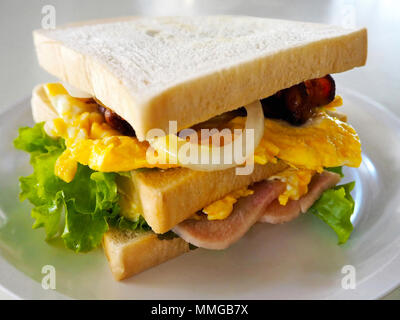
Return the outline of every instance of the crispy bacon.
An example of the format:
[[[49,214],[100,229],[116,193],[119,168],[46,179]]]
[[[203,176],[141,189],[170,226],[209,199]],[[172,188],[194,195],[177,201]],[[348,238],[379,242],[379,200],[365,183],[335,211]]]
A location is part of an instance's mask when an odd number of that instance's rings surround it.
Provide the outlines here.
[[[129,136],[136,136],[135,132],[131,125],[125,120],[117,114],[110,109],[104,106],[100,101],[96,99],[96,101],[98,105],[98,110],[102,113],[104,117],[106,122],[114,129],[119,131],[120,132],[124,135]]]
[[[333,79],[329,74],[324,77],[305,81],[286,89],[281,90],[272,96],[261,100],[265,117],[281,119],[285,120],[294,125],[300,125],[305,123],[314,113],[315,108],[327,104],[333,100],[335,96],[335,83]]]
[[[325,77],[305,81],[304,83],[306,87],[307,91],[308,98],[310,102],[313,107],[321,106],[325,105],[329,103],[334,99],[336,90],[335,85],[334,79],[330,75],[326,75]]]

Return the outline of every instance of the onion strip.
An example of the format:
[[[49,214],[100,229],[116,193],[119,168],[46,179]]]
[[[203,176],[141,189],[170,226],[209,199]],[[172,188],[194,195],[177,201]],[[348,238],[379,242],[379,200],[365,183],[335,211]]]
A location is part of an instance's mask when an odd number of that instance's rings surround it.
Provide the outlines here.
[[[224,170],[244,164],[248,159],[254,155],[255,148],[259,145],[264,133],[264,116],[261,104],[259,100],[245,106],[247,113],[247,117],[245,127],[239,135],[235,135],[235,139],[229,143],[223,146],[213,146],[189,142],[184,139],[179,137],[174,134],[154,138],[149,141],[151,146],[159,153],[166,155],[180,165],[197,171],[209,171]],[[183,150],[189,150],[190,156],[183,161],[179,151]],[[208,162],[200,161],[202,155],[206,155]],[[240,152],[240,157],[235,156],[235,152]],[[176,139],[171,145],[171,139]],[[252,141],[247,141],[249,137]],[[234,141],[239,141],[239,144]],[[243,156],[243,149],[245,152]],[[237,160],[241,160],[239,163]],[[191,152],[193,150],[196,152]]]

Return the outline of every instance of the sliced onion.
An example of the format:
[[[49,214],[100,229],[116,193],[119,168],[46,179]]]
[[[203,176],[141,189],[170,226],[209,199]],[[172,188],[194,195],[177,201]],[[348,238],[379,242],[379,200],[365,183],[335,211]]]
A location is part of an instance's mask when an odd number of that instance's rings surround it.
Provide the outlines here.
[[[77,98],[93,98],[91,97],[93,96],[86,92],[76,88],[72,86],[65,82],[61,82],[64,88],[66,89],[70,96]]]
[[[258,100],[246,106],[247,116],[245,127],[237,137],[231,142],[221,147],[219,147],[201,144],[192,144],[191,148],[197,148],[197,154],[199,155],[204,153],[209,155],[209,159],[208,163],[199,163],[200,157],[198,158],[191,155],[188,163],[182,163],[179,159],[179,150],[184,147],[187,149],[191,143],[175,135],[168,135],[154,138],[149,141],[152,147],[159,153],[168,154],[169,158],[170,159],[174,160],[183,167],[189,168],[193,170],[202,171],[211,171],[222,170],[234,167],[236,167],[245,163],[247,159],[254,155],[255,148],[259,145],[264,133],[264,117],[261,103]],[[245,150],[245,152],[240,163],[236,162],[234,155],[234,149],[235,141],[242,141],[241,150]],[[246,136],[246,130],[254,130],[254,143],[248,143]],[[176,143],[175,147],[168,147],[170,139],[175,139]],[[232,148],[232,154],[230,154],[226,148]],[[226,150],[228,157],[221,157],[221,155],[225,155]],[[234,145],[230,146],[233,142]]]

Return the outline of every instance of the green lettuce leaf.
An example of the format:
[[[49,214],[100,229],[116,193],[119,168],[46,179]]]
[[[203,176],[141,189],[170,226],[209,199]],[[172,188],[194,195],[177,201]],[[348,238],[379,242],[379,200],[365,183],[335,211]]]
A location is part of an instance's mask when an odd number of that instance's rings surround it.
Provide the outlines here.
[[[65,204],[66,209],[65,218],[65,228],[62,237],[67,248],[74,250],[76,252],[87,252],[97,247],[101,242],[103,234],[108,230],[108,226],[106,218],[106,214],[102,215],[98,214],[82,214],[76,206],[74,199],[70,199]]]
[[[346,184],[337,186],[325,191],[322,195],[313,205],[310,209],[312,213],[321,219],[331,227],[336,232],[338,239],[338,244],[345,244],[353,231],[353,226],[350,219],[352,214],[353,214],[355,203],[350,193],[353,188],[354,188],[355,182],[351,182]]]
[[[123,216],[117,216],[113,219],[110,219],[109,222],[110,225],[116,228],[124,230],[138,230],[136,229],[147,231],[151,230],[150,226],[148,226],[148,225],[143,217],[144,216],[139,216],[139,218],[135,221],[130,220],[126,218]]]
[[[87,252],[97,247],[101,242],[103,234],[108,230],[110,224],[114,225],[116,221],[121,220],[117,185],[115,181],[117,173],[109,173],[95,172],[88,167],[79,164],[75,177],[71,182],[67,183],[55,176],[54,171],[55,162],[59,156],[65,149],[64,139],[53,139],[46,134],[43,127],[44,123],[38,123],[33,128],[25,127],[20,129],[18,138],[14,140],[15,147],[30,153],[31,157],[30,161],[34,169],[31,175],[20,178],[20,199],[30,201],[34,206],[31,213],[35,221],[32,228],[44,228],[47,240],[61,236],[66,246],[76,252]],[[125,221],[122,225],[128,225],[132,229],[150,229],[143,218],[135,222]]]
[[[33,128],[29,127],[23,127],[19,129],[19,135],[14,141],[14,146],[18,149],[31,153],[32,155],[37,154],[46,153],[53,150],[58,149],[63,149],[64,151],[65,147],[63,139],[54,139],[48,136],[44,130],[44,122],[35,125]]]
[[[325,170],[339,174],[341,177],[345,177],[344,176],[342,172],[342,166],[338,166],[340,167],[333,167],[325,168]]]

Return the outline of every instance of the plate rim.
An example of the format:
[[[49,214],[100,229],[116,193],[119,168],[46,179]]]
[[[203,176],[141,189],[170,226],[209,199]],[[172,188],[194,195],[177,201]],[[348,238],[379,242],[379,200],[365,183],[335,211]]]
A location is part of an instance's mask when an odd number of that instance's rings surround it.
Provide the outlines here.
[[[15,267],[2,255],[0,256],[0,288],[11,297],[15,299],[57,299],[68,300],[73,298],[55,290],[44,290],[40,284]],[[398,288],[400,288],[400,275],[395,281],[387,279],[383,275],[388,269],[393,270],[400,269],[400,250],[387,264],[372,274],[367,280],[357,286],[357,290],[343,290],[326,297],[325,299],[378,299],[382,298]],[[364,101],[380,110],[394,127],[400,127],[400,117],[392,111],[379,102],[362,93],[353,89],[340,87],[340,89],[343,95],[355,96],[357,98]],[[6,107],[0,113],[0,117],[4,116],[15,108],[19,108],[26,103],[30,103],[31,94]],[[372,295],[369,289],[375,289]],[[364,292],[360,294],[360,289]]]

